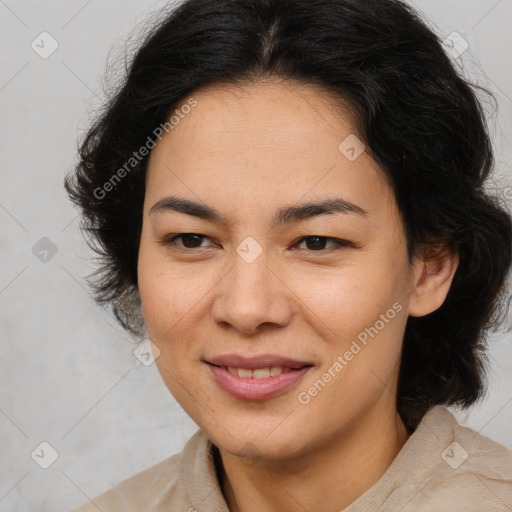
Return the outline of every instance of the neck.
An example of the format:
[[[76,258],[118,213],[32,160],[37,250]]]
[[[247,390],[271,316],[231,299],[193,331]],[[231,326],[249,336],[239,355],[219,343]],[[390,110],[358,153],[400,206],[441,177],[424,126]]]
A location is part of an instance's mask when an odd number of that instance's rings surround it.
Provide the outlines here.
[[[260,459],[250,464],[243,460],[220,450],[219,479],[224,496],[230,512],[270,512],[286,510],[321,510],[325,512],[338,512],[347,507],[378,481],[388,468],[405,443],[409,434],[399,415],[395,412],[385,418],[380,411],[371,418],[367,418],[351,427],[349,431],[338,434],[330,441],[306,454],[282,461]],[[380,423],[377,419],[380,413]]]

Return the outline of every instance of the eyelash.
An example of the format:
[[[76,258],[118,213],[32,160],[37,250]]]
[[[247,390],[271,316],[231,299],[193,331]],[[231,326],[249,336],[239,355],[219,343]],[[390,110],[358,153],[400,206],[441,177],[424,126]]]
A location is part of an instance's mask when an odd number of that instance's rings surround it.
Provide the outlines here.
[[[210,238],[206,236],[196,233],[180,233],[182,234],[173,235],[164,239],[160,243],[173,249],[184,252],[197,252],[197,249],[204,249],[204,247],[192,248],[181,247],[176,245],[175,240],[186,236],[201,237],[204,239]],[[347,241],[335,238],[316,235],[310,235],[301,238],[294,243],[292,247],[300,244],[309,239],[317,238],[322,240],[333,241],[336,245],[335,250],[347,247],[355,247],[354,244]],[[317,253],[328,252],[327,248],[318,250],[307,250],[312,253]]]

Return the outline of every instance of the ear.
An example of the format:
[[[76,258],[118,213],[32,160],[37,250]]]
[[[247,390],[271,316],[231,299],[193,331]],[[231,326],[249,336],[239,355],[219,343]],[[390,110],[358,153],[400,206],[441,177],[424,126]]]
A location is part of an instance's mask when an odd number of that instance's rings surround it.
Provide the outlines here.
[[[449,291],[455,273],[459,263],[459,257],[457,249],[449,248],[447,244],[443,244],[439,243],[428,247],[422,251],[421,256],[417,257],[414,266],[414,288],[410,297],[408,315],[415,317],[419,317],[424,316],[438,309],[443,303]]]

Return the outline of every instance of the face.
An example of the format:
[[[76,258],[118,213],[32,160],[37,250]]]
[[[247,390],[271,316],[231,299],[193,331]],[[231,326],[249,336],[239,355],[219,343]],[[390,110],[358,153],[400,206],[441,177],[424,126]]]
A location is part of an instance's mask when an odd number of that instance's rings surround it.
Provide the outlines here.
[[[138,282],[149,338],[161,351],[155,362],[167,387],[188,414],[223,451],[243,456],[254,445],[262,456],[273,460],[290,458],[325,446],[376,411],[394,411],[400,350],[416,274],[408,262],[405,236],[393,193],[380,168],[360,146],[349,113],[316,88],[293,83],[258,83],[237,88],[213,86],[194,92],[195,106],[156,144],[149,161],[138,267]],[[326,203],[323,207],[303,207],[307,204]]]

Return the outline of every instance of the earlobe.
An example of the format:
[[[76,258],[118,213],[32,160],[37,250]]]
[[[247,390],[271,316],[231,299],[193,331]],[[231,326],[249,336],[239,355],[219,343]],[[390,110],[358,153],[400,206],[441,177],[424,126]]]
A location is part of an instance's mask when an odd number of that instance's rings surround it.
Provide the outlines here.
[[[438,309],[443,304],[450,289],[459,261],[458,251],[449,247],[445,244],[437,244],[428,248],[417,262],[416,271],[414,275],[414,288],[411,295],[409,305],[409,315],[416,317],[424,316]]]

